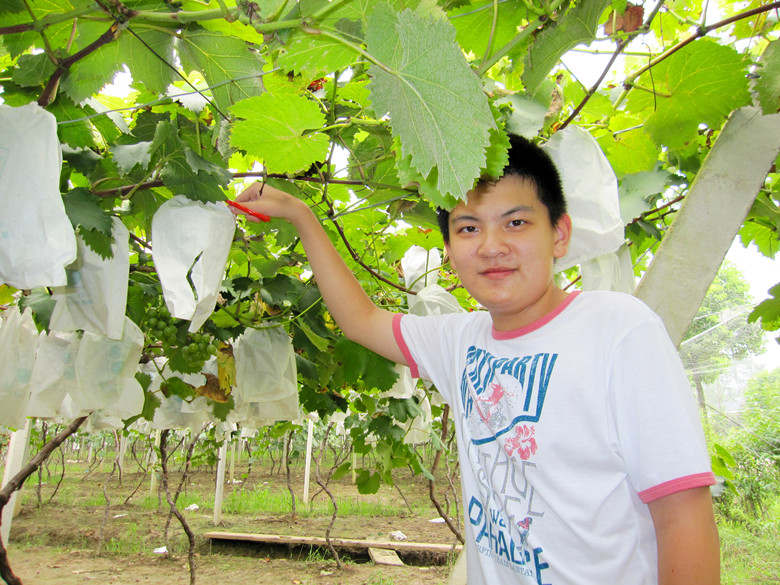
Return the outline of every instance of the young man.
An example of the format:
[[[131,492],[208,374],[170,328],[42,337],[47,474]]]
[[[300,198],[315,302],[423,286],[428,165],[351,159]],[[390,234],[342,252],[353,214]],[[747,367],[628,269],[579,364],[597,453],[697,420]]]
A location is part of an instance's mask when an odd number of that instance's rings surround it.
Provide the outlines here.
[[[428,317],[394,314],[376,307],[334,249],[315,217],[302,201],[269,187],[250,186],[236,199],[260,213],[288,219],[297,228],[326,305],[346,336],[383,356],[410,367],[414,375],[431,380],[450,405],[456,425],[461,467],[469,585],[539,584],[560,585],[717,585],[719,581],[719,545],[708,486],[714,483],[694,401],[683,368],[659,318],[635,297],[609,292],[566,293],[553,283],[553,261],[566,253],[572,229],[556,168],[543,151],[525,139],[511,138],[510,162],[498,182],[480,182],[450,213],[439,212],[447,253],[464,286],[486,311]]]

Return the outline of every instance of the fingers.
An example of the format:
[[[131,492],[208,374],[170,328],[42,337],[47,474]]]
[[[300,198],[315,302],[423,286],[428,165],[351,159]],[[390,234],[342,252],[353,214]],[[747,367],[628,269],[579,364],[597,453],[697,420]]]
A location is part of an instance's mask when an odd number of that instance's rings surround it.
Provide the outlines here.
[[[257,182],[251,185],[242,191],[235,199],[238,202],[242,203],[256,200],[260,197],[260,193],[263,183]]]

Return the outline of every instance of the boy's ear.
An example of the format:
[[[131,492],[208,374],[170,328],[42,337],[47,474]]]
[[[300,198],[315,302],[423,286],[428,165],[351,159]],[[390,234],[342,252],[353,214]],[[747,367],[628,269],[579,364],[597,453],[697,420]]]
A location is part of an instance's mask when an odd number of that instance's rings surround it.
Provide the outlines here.
[[[569,214],[563,214],[555,226],[556,238],[554,246],[554,258],[561,258],[566,255],[571,237],[572,231],[572,221]]]

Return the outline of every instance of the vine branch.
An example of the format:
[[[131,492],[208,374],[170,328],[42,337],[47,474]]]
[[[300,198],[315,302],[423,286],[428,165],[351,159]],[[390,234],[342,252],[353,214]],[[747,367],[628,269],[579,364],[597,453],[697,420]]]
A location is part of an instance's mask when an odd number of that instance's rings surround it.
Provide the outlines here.
[[[668,49],[644,66],[626,78],[623,84],[624,88],[613,105],[617,107],[625,98],[628,92],[633,86],[635,81],[638,77],[683,48],[694,41],[705,36],[713,31],[738,21],[766,12],[776,9],[780,9],[780,1],[777,1],[749,10],[727,18],[707,26],[699,26],[694,34],[676,44]]]
[[[57,63],[57,69],[50,78],[43,92],[38,100],[38,104],[42,107],[47,107],[54,99],[61,78],[73,64],[86,57],[101,47],[115,40],[118,35],[118,24],[114,23],[110,28],[94,41],[73,55]]]
[[[589,90],[581,101],[567,119],[563,122],[559,128],[561,130],[568,126],[579,114],[591,98],[596,92],[613,65],[619,55],[623,53],[626,48],[634,38],[648,29],[653,20],[660,10],[665,0],[661,0],[655,7],[653,11],[648,17],[643,26],[623,38],[618,42],[615,50],[606,66],[599,77]]]

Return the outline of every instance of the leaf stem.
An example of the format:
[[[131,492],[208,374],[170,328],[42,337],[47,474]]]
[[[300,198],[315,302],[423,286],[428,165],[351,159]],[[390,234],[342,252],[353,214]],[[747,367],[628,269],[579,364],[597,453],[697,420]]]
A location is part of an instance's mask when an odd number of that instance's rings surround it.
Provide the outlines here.
[[[319,20],[329,12],[333,10],[348,0],[331,0],[331,2],[326,4],[309,17],[307,17],[315,20]]]
[[[476,71],[480,77],[486,73],[489,69],[510,52],[518,45],[535,32],[537,28],[547,20],[547,16],[540,16],[529,22],[527,26],[511,40],[502,47],[493,55],[479,66]]]
[[[64,22],[95,12],[94,8],[90,6],[86,6],[75,10],[67,12],[49,14],[31,22],[18,24],[2,27],[0,27],[0,36],[7,34],[12,34],[22,32],[30,32],[28,31],[41,32],[46,28]]]
[[[227,12],[220,8],[198,11],[190,11],[168,12],[163,13],[154,11],[134,11],[132,15],[134,21],[138,21],[164,23],[179,23],[186,24],[194,22],[200,22],[208,20],[223,19],[228,17],[237,18],[239,8],[235,7],[227,7]]]
[[[489,35],[488,40],[485,51],[485,55],[483,59],[483,63],[488,59],[491,52],[495,36],[497,26],[498,12],[498,0],[493,0],[492,4],[493,6],[493,16]]]
[[[399,74],[382,63],[372,55],[356,44],[349,41],[342,36],[324,29],[314,29],[307,26],[302,26],[302,30],[307,33],[311,34],[324,36],[334,40],[344,45],[364,57],[369,61],[382,69],[392,75],[398,76]]]

